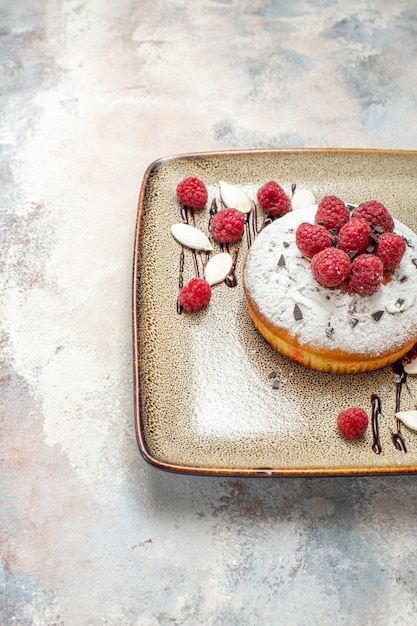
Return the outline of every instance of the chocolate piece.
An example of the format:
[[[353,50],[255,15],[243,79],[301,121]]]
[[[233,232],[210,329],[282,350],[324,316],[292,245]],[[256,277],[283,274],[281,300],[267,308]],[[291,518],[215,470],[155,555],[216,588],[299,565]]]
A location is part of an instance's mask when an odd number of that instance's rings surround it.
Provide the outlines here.
[[[349,252],[348,250],[348,255],[351,261],[353,261],[353,259],[354,259],[358,252],[358,250],[350,250]]]
[[[283,244],[285,248],[288,248],[290,245],[288,242],[284,241]]]
[[[356,318],[351,318],[349,321],[349,323],[352,329],[358,324],[359,320]]]
[[[378,311],[377,311],[372,314],[372,318],[376,321],[379,321],[384,313],[384,311],[382,310]]]
[[[404,275],[405,276],[402,276],[399,280],[400,283],[402,283],[408,280],[408,276]]]
[[[382,227],[378,226],[374,226],[373,228],[372,226],[372,231],[377,235],[383,234],[384,230]]]
[[[301,310],[298,304],[295,304],[293,312],[294,318],[297,321],[303,319],[303,315]]]
[[[396,306],[399,307],[401,307],[404,302],[404,299],[400,298],[398,298],[396,302]]]
[[[286,265],[285,258],[282,254],[281,255],[278,261],[277,265],[278,267],[282,267]]]

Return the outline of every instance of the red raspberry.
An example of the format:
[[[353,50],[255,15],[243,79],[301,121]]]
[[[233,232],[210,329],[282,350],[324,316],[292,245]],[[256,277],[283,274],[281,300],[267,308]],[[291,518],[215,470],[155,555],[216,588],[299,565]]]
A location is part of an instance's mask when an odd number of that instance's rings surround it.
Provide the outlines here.
[[[353,210],[352,217],[360,217],[366,220],[369,225],[374,228],[380,228],[384,231],[392,232],[394,229],[394,222],[392,217],[386,208],[380,203],[374,200],[372,200],[360,204]]]
[[[234,243],[241,239],[244,232],[244,214],[236,209],[232,208],[226,208],[228,209],[223,209],[216,213],[211,224],[211,233],[214,240],[223,243]]]
[[[339,232],[337,242],[337,246],[349,254],[350,252],[358,254],[364,253],[371,241],[372,230],[365,220],[360,218],[354,218],[342,226]]]
[[[195,210],[200,210],[204,208],[207,202],[208,196],[207,190],[205,184],[199,179],[195,177],[189,177],[182,180],[177,186],[176,192],[178,198],[182,204]]]
[[[327,248],[313,256],[311,263],[311,270],[315,278],[322,286],[332,288],[341,285],[349,275],[351,267],[351,262],[347,253],[342,250],[335,248]]]
[[[351,407],[340,412],[337,418],[337,427],[342,436],[348,439],[354,439],[360,437],[366,432],[368,425],[368,415],[364,410],[358,407]]]
[[[183,309],[189,312],[192,312],[202,308],[209,303],[211,296],[211,288],[208,282],[201,278],[192,278],[187,284],[182,287],[179,294],[179,302]]]
[[[333,242],[333,235],[324,227],[316,224],[312,224],[305,222],[299,225],[296,231],[296,244],[302,254],[306,257],[311,259],[316,254],[324,249],[332,246]]]
[[[257,197],[259,204],[263,210],[274,216],[281,216],[289,212],[291,207],[291,201],[290,199],[280,185],[274,181],[269,181],[260,188],[257,193]]]
[[[369,295],[378,290],[383,278],[383,264],[380,258],[379,258],[373,254],[361,254],[354,259],[352,263],[351,272],[349,280],[349,285],[351,290],[362,295]]]
[[[350,213],[344,202],[335,196],[325,196],[319,203],[314,223],[322,225],[328,229],[333,229],[338,232],[342,226],[344,224],[349,221]]]
[[[384,269],[391,270],[395,269],[400,263],[406,249],[406,241],[400,236],[391,232],[384,232],[379,236],[374,254],[379,257],[383,263]]]

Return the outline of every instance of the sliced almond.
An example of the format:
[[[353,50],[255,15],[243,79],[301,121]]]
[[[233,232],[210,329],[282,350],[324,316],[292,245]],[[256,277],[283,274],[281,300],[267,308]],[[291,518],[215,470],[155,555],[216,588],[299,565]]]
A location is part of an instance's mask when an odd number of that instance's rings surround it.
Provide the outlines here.
[[[224,181],[219,181],[221,198],[224,204],[228,208],[234,208],[244,213],[249,213],[252,208],[252,204],[248,196],[239,188]]]
[[[404,366],[404,371],[408,374],[417,374],[417,358],[412,361]]]
[[[413,430],[417,430],[417,410],[409,410],[411,411],[398,412],[397,411],[396,416],[404,425]]]
[[[232,256],[228,253],[224,252],[215,255],[210,258],[205,267],[204,273],[206,281],[211,285],[213,285],[222,282],[227,276],[232,268],[233,262]]]
[[[171,226],[171,232],[173,236],[178,242],[187,247],[196,250],[212,251],[213,248],[208,238],[203,231],[188,224],[182,223],[177,223]]]
[[[291,206],[293,210],[305,208],[315,205],[316,201],[313,193],[309,190],[303,189],[299,190],[295,192],[291,199]]]

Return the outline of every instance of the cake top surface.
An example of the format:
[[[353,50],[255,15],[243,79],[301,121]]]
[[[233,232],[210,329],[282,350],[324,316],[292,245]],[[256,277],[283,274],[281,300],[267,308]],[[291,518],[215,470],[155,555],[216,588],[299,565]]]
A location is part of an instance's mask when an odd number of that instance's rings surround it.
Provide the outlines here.
[[[317,349],[339,349],[351,354],[365,355],[372,358],[393,351],[399,346],[417,337],[417,235],[402,223],[394,219],[394,231],[405,238],[407,246],[403,259],[386,284],[382,284],[376,293],[365,296],[350,293],[342,288],[329,289],[318,284],[311,273],[310,260],[303,257],[295,242],[295,231],[301,222],[313,223],[317,207],[312,207],[291,211],[263,229],[256,238],[249,250],[244,272],[245,284],[261,313],[273,324],[288,331],[291,335],[296,336],[301,345],[308,344]]]

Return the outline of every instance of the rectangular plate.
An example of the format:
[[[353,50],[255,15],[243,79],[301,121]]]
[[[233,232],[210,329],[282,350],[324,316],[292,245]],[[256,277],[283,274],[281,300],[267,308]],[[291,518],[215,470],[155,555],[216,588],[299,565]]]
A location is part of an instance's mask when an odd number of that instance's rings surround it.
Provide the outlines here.
[[[247,313],[241,278],[242,265],[247,249],[245,237],[240,244],[236,268],[237,286],[229,289],[224,282],[214,286],[209,307],[194,314],[177,313],[181,246],[170,234],[171,225],[182,220],[176,189],[178,182],[188,176],[197,176],[207,184],[210,195],[219,197],[218,182],[224,180],[234,185],[258,187],[268,180],[277,180],[289,194],[294,183],[298,189],[310,189],[318,200],[325,195],[335,195],[352,204],[375,198],[385,204],[395,217],[417,232],[417,152],[340,149],[278,149],[180,155],[159,160],[151,164],[145,174],[140,194],[135,242],[133,277],[133,331],[136,433],[141,453],[148,462],[162,469],[198,474],[237,475],[347,475],[415,472],[417,467],[417,433],[402,427],[407,453],[395,448],[391,434],[397,429],[395,417],[396,387],[391,367],[360,375],[332,375],[309,370],[290,361],[273,350],[256,331]],[[349,406],[362,406],[371,414],[371,393],[378,394],[382,402],[379,430],[382,451],[379,455],[372,450],[373,436],[372,427],[359,441],[347,442],[338,435],[335,424],[338,411]],[[417,394],[417,379],[410,376],[401,398],[402,411],[414,408]],[[183,282],[195,275],[192,251],[184,249]],[[209,208],[195,214],[196,226],[208,234]]]

